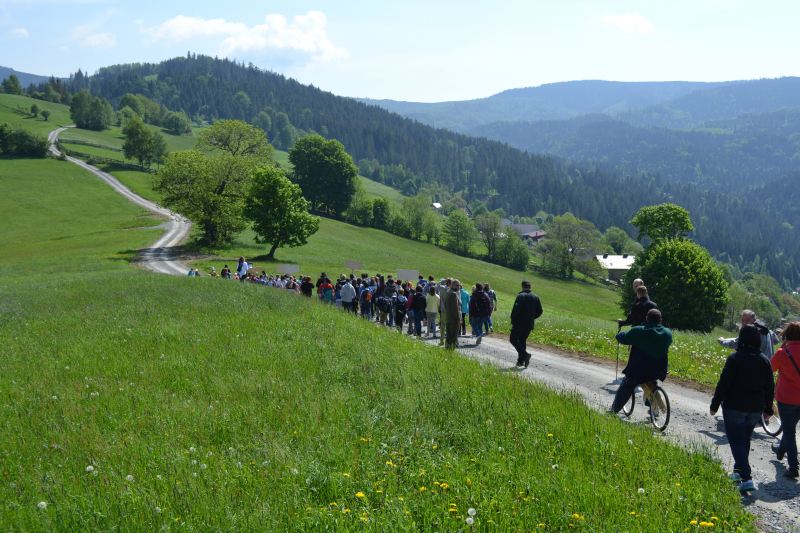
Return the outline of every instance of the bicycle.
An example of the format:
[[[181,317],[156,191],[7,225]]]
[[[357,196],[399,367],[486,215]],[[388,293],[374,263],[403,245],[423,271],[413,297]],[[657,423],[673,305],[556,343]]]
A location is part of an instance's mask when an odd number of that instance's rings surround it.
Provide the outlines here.
[[[657,381],[653,381],[648,383],[642,384],[643,389],[649,388],[652,389],[649,400],[649,415],[650,421],[654,428],[661,432],[664,432],[670,420],[671,411],[669,398],[665,390],[659,385]],[[634,410],[636,399],[636,393],[635,390],[630,399],[622,408],[622,413],[629,419]],[[648,402],[647,397],[644,402]]]
[[[777,405],[773,402],[773,416],[767,417],[762,413],[761,422],[762,427],[767,434],[773,437],[778,437],[782,432],[782,423],[778,412]]]

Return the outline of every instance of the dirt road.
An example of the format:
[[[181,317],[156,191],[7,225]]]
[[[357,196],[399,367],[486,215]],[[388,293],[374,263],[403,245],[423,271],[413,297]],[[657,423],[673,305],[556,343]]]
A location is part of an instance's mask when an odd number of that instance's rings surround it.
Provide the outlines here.
[[[140,251],[137,261],[145,268],[154,272],[172,275],[186,275],[189,268],[178,259],[177,247],[185,241],[191,228],[191,223],[184,217],[137,195],[121,183],[113,176],[79,159],[66,156],[66,160],[88,171],[105,182],[117,192],[132,202],[155,214],[165,217],[167,221],[161,226],[166,230],[162,237],[149,248]],[[50,152],[57,157],[61,154],[55,144],[60,133],[68,128],[62,127],[49,133],[48,138],[50,142]]]

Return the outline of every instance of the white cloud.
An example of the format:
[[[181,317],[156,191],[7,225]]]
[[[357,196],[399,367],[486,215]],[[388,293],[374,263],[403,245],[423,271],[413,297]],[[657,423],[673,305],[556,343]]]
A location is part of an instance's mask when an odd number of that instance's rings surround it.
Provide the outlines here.
[[[646,35],[654,32],[655,28],[654,24],[644,16],[638,13],[623,13],[621,14],[612,14],[599,17],[599,21],[603,26],[617,30],[630,35]]]
[[[263,24],[259,24],[249,27],[245,23],[229,21],[222,19],[206,19],[181,15],[169,19],[157,26],[146,29],[152,40],[158,42],[180,42],[195,38],[220,38],[217,45],[219,55],[229,56],[239,53],[249,53],[266,50],[276,50],[308,54],[313,60],[324,62],[335,60],[347,56],[346,50],[335,45],[327,36],[327,18],[324,13],[317,11],[310,11],[304,15],[295,16],[290,23],[285,16],[277,14],[267,15]]]
[[[113,48],[116,44],[116,35],[108,32],[103,32],[101,33],[96,33],[87,35],[82,38],[81,42],[84,46],[96,48]]]
[[[12,38],[27,38],[29,37],[29,33],[27,29],[23,27],[18,27],[18,28],[11,29],[10,34]]]

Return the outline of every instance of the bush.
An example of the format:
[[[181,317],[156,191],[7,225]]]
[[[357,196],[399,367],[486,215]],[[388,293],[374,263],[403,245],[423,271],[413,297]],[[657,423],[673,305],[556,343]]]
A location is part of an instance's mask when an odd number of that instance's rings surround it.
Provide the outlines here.
[[[644,280],[651,298],[657,303],[663,314],[664,322],[672,328],[709,332],[717,325],[721,324],[725,313],[728,296],[728,284],[722,268],[716,264],[707,251],[701,246],[689,240],[678,238],[658,241],[641,254],[626,275],[623,289],[628,293],[633,280],[638,277]]]
[[[46,156],[49,146],[47,139],[24,130],[13,130],[5,123],[0,126],[0,154],[9,156],[28,157],[37,157],[41,158]]]

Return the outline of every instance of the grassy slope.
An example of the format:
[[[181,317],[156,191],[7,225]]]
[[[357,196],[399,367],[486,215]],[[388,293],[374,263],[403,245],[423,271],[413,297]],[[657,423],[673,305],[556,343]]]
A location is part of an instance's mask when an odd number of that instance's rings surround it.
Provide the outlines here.
[[[5,94],[0,94],[0,123],[8,123],[16,128],[23,128],[40,135],[45,136],[51,131],[61,125],[67,125],[71,123],[68,106],[41,101],[22,96]],[[51,113],[47,122],[40,116],[35,118],[30,115],[30,108],[34,103],[42,110],[48,109]]]
[[[692,454],[654,438],[647,429],[624,424],[588,409],[577,398],[565,397],[451,354],[406,339],[329,308],[281,292],[219,280],[162,277],[132,269],[117,259],[154,238],[152,230],[132,229],[152,221],[96,179],[59,161],[5,160],[0,168],[0,209],[7,216],[0,239],[0,343],[3,365],[0,412],[0,526],[28,531],[189,528],[207,530],[369,529],[377,531],[423,528],[456,530],[463,527],[467,508],[476,508],[476,526],[501,530],[543,527],[556,530],[579,526],[592,530],[681,530],[695,518],[712,520],[725,529],[752,528],[720,466],[701,454]]]

